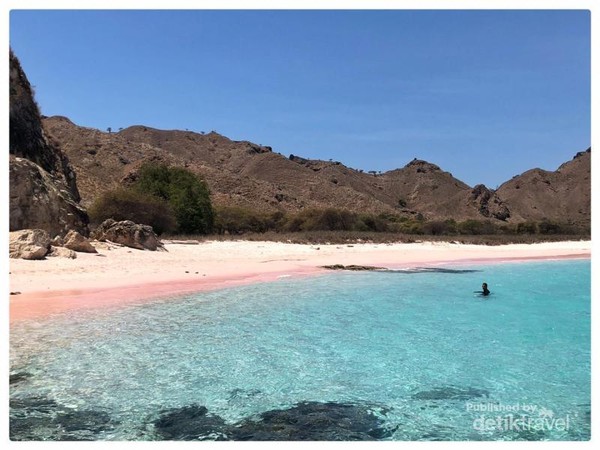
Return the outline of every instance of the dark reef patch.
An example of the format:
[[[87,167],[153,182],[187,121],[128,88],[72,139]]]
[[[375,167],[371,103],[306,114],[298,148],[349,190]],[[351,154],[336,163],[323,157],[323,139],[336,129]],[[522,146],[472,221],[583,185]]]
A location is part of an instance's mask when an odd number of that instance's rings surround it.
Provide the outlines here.
[[[222,418],[218,416],[209,414],[206,407],[194,404],[181,408],[161,411],[161,416],[154,422],[154,426],[159,439],[166,440],[222,440],[226,439],[226,430],[227,426]]]
[[[9,435],[11,440],[16,441],[44,440],[67,441],[94,440],[98,439],[98,435],[103,432],[112,430],[115,424],[109,415],[103,411],[85,410],[78,410],[61,405],[51,399],[39,396],[10,399],[10,428]]]
[[[273,410],[262,413],[255,419],[246,419],[230,429],[230,438],[234,440],[258,440],[265,441],[282,440],[305,441],[357,441],[382,439],[391,436],[394,430],[385,428],[383,420],[376,416],[367,406],[352,404],[329,402],[324,403],[316,402],[302,402],[288,409],[281,409]]]
[[[355,265],[351,265],[333,264],[335,265],[330,265],[320,266],[323,268],[331,270],[337,270],[358,271],[387,271],[390,270],[384,267],[369,266]]]
[[[360,271],[374,271],[384,273],[405,274],[428,273],[437,273],[456,274],[480,272],[482,270],[470,269],[455,269],[432,267],[421,267],[401,269],[392,269],[384,267],[356,265],[349,265],[336,264],[321,266],[323,268],[331,270]]]
[[[416,267],[418,268],[396,269],[387,269],[382,272],[391,273],[411,274],[422,273],[436,273],[455,274],[472,273],[481,272],[481,270],[473,269],[451,269],[447,268],[427,267]]]
[[[329,402],[303,402],[286,409],[277,409],[264,412],[253,418],[248,418],[229,426],[221,417],[209,414],[205,406],[193,405],[161,412],[161,416],[153,422],[157,439],[166,440],[212,440],[269,441],[289,440],[296,441],[336,441],[375,440],[390,437],[395,429],[385,428],[383,420],[376,416],[370,408],[363,405]]]
[[[31,373],[23,371],[18,372],[10,373],[9,378],[9,385],[11,386],[19,384],[28,380],[32,375]]]

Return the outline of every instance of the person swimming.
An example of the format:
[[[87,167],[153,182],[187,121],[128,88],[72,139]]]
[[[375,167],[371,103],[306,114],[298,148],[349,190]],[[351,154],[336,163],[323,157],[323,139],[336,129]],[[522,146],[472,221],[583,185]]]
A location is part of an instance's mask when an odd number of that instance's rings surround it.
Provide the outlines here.
[[[489,291],[487,283],[484,282],[482,285],[482,290],[480,291],[475,291],[473,292],[479,294],[482,296],[487,296],[491,294],[491,292]]]
[[[490,293],[487,283],[484,282],[482,285],[482,289],[481,294],[484,296],[488,296]]]

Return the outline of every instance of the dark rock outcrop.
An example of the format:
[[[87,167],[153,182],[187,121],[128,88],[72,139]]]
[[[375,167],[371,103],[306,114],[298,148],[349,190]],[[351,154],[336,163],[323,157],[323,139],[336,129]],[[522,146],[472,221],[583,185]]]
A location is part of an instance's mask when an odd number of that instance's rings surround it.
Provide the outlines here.
[[[63,235],[70,229],[75,229],[84,235],[88,234],[87,224],[89,220],[86,211],[78,205],[80,198],[75,175],[67,157],[56,146],[51,144],[45,135],[38,106],[35,102],[30,84],[17,59],[11,50],[10,55],[10,139],[9,149],[11,156],[9,161],[10,173],[10,231],[27,228],[42,228],[52,235],[59,234]]]
[[[44,132],[39,109],[34,99],[34,95],[29,82],[17,58],[11,50],[9,57],[10,61],[10,134],[9,150],[11,154],[30,160],[55,177],[57,181],[66,186],[74,201],[79,201],[80,197],[77,187],[75,174],[67,157],[56,147],[50,144]]]
[[[9,254],[10,258],[17,258],[31,260],[43,259],[46,256],[50,249],[50,238],[48,234],[45,230],[37,229],[27,229],[18,231],[10,232],[9,249]]]
[[[118,222],[112,219],[107,219],[95,230],[92,232],[91,237],[100,241],[109,241],[129,247],[144,250],[149,250],[153,251],[164,248],[162,243],[154,232],[151,226],[139,224],[127,220]]]
[[[422,173],[441,172],[440,167],[436,165],[423,160],[420,160],[415,157],[412,161],[405,165],[405,168],[410,168],[414,169],[418,173]]]
[[[508,208],[496,194],[495,192],[489,189],[484,184],[480,184],[475,186],[471,192],[470,201],[476,204],[481,215],[485,217],[492,217],[504,221],[510,217],[510,212]]]
[[[88,215],[61,185],[55,181],[54,177],[38,165],[26,159],[11,156],[9,162],[9,175],[10,191],[9,218],[11,231],[32,228],[38,228],[46,230],[51,236],[66,234],[70,230],[76,230],[82,234],[87,235]]]

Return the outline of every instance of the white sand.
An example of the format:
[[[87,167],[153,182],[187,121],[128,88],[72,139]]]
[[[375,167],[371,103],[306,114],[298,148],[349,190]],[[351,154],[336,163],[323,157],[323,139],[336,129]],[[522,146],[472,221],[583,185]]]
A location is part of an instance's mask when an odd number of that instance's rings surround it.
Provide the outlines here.
[[[443,243],[323,245],[306,245],[265,242],[231,241],[227,242],[208,242],[195,245],[167,243],[164,252],[144,251],[95,243],[99,251],[98,255],[78,253],[76,259],[54,257],[38,261],[10,260],[10,290],[25,294],[46,293],[50,291],[80,291],[159,283],[186,282],[195,285],[226,285],[249,277],[271,279],[284,274],[303,274],[319,271],[319,266],[331,264],[343,264],[374,265],[390,267],[404,267],[474,260],[507,260],[525,258],[589,257],[591,250],[591,241],[577,241],[531,244],[515,244],[499,246],[485,246]]]

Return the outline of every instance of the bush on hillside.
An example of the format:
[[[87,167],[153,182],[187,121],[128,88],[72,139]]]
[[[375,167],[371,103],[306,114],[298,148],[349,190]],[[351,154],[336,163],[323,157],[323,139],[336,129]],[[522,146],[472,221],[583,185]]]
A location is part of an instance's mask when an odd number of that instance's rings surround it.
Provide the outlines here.
[[[519,234],[534,234],[538,231],[538,227],[536,222],[530,221],[525,221],[527,222],[522,222],[517,224],[516,228],[516,232]]]
[[[565,227],[555,222],[545,219],[538,223],[538,232],[541,234],[560,234],[564,232]]]
[[[265,213],[245,208],[234,206],[221,206],[215,208],[215,216],[214,229],[216,233],[221,234],[229,233],[230,234],[241,234],[250,232],[263,233],[269,231],[277,231],[281,229],[285,220],[285,214],[279,211],[271,213]]]
[[[388,222],[380,217],[375,215],[369,214],[359,214],[355,226],[355,231],[367,231],[384,232],[389,231]]]
[[[206,234],[212,232],[214,223],[214,214],[210,199],[210,193],[207,185],[199,176],[184,168],[167,166],[163,164],[150,163],[142,166],[138,173],[138,177],[132,186],[136,191],[152,195],[165,200],[173,209],[177,223],[177,232],[184,234]]]
[[[498,230],[496,226],[492,222],[488,220],[481,221],[479,220],[469,219],[464,221],[463,221],[456,224],[457,232],[463,235],[487,235],[496,234]]]
[[[118,221],[125,220],[130,220],[136,223],[150,225],[157,234],[174,231],[177,225],[175,215],[172,209],[165,200],[130,189],[120,188],[106,192],[96,199],[88,211],[91,223],[97,225],[110,218]]]
[[[332,208],[328,208],[323,210],[311,209],[298,212],[288,220],[285,227],[287,231],[345,231],[352,230],[356,219],[355,218],[356,215],[345,210],[339,210]]]

